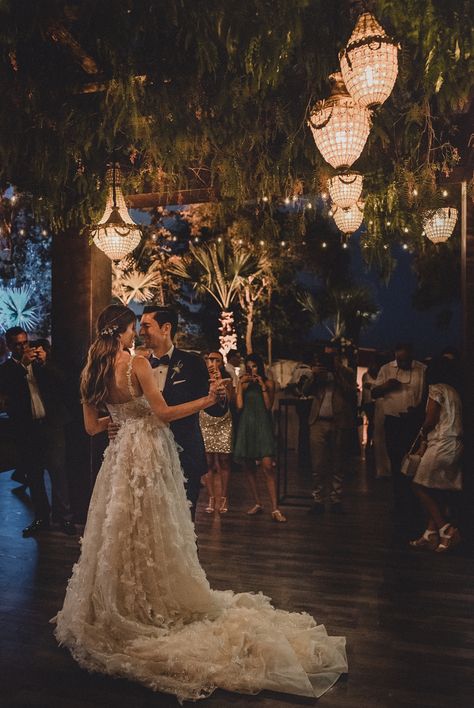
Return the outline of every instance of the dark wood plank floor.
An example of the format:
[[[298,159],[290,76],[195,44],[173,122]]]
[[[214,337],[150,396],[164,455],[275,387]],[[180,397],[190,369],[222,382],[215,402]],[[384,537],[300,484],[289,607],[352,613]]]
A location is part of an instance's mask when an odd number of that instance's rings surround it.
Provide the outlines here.
[[[390,482],[371,480],[361,464],[350,485],[346,516],[309,517],[304,509],[288,509],[288,525],[273,524],[267,514],[250,518],[243,513],[247,505],[241,476],[232,476],[230,511],[226,517],[207,516],[201,506],[196,519],[201,561],[214,588],[265,592],[282,609],[308,611],[332,633],[347,636],[350,673],[316,703],[321,708],[445,708],[474,706],[474,570],[471,556],[462,549],[454,555],[417,554],[392,540],[390,511]],[[36,539],[22,539],[21,530],[32,518],[28,506],[13,494],[9,473],[0,474],[0,706],[7,708],[150,708],[178,706],[174,698],[156,694],[136,684],[83,672],[65,651],[57,647],[48,620],[60,607],[72,565],[78,554],[78,542],[55,531]],[[270,693],[247,697],[218,691],[203,704],[211,708],[234,707],[277,708],[312,705],[316,702]]]

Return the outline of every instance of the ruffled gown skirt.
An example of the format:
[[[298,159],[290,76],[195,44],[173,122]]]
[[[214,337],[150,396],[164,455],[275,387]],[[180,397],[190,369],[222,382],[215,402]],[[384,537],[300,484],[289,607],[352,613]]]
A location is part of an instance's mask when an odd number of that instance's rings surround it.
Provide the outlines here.
[[[94,489],[83,539],[81,555],[70,578],[62,610],[57,614],[55,634],[60,644],[66,646],[80,665],[86,669],[138,681],[155,690],[176,695],[179,700],[204,698],[218,687],[231,691],[253,693],[266,689],[316,698],[330,688],[347,667],[344,637],[329,637],[325,629],[306,613],[292,613],[274,609],[268,598],[261,594],[212,591],[198,560],[194,533],[176,446],[171,432],[152,416],[127,419],[107,450]]]

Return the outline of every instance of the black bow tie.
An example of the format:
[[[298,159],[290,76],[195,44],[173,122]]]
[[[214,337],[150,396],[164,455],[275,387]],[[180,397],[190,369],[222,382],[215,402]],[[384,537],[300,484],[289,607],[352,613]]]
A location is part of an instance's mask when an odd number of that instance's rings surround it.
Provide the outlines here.
[[[153,355],[150,357],[150,361],[152,368],[156,368],[159,366],[168,366],[170,362],[170,357],[167,353],[165,355],[161,357],[157,357]]]

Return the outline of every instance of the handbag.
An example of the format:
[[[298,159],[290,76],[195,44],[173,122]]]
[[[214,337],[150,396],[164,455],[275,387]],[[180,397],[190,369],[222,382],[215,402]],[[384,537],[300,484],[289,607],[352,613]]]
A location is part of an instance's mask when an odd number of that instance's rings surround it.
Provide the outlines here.
[[[410,478],[414,477],[416,473],[426,448],[426,443],[422,442],[419,445],[420,437],[422,440],[422,432],[420,430],[409,450],[403,457],[400,470],[403,475]],[[415,448],[417,452],[414,452]]]

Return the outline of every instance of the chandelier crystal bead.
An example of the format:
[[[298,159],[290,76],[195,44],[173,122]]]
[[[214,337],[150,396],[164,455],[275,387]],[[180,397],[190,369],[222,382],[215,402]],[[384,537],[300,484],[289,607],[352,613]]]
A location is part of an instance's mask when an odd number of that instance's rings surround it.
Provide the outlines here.
[[[363,202],[359,202],[347,208],[343,208],[337,207],[333,214],[334,221],[341,232],[347,235],[353,234],[362,224],[364,213],[364,206]]]
[[[346,47],[341,51],[339,56],[342,75],[347,88],[352,97],[362,105],[373,108],[384,103],[390,95],[396,80],[398,72],[398,55],[399,45],[387,35],[383,28],[371,13],[366,12],[361,14]]]
[[[450,207],[445,207],[427,213],[423,220],[423,226],[426,237],[436,244],[446,242],[451,236],[454,230],[458,216],[458,212],[456,208]]]
[[[329,77],[332,85],[330,98],[317,102],[310,114],[309,123],[316,145],[325,160],[336,169],[348,169],[362,153],[369,134],[371,125],[370,114],[367,108],[361,105],[348,93],[340,72],[336,72]]]
[[[345,209],[350,207],[360,200],[363,184],[363,176],[355,172],[337,174],[330,178],[328,184],[328,188],[331,199],[335,206]]]
[[[137,247],[141,239],[141,229],[130,216],[120,185],[120,175],[118,166],[114,165],[108,170],[106,180],[109,186],[106,207],[103,215],[99,222],[91,227],[91,235],[96,246],[106,254],[111,260],[116,261],[122,260]]]

